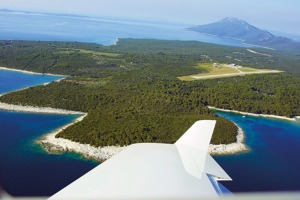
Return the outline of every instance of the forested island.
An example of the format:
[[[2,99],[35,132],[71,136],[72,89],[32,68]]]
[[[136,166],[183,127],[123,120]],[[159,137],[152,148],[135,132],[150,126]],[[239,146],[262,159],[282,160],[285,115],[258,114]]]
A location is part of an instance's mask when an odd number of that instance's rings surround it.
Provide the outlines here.
[[[58,108],[89,113],[83,120],[69,127],[56,136],[95,146],[127,145],[139,142],[160,142],[173,143],[196,121],[202,119],[217,119],[217,124],[212,140],[213,144],[228,144],[236,141],[237,128],[232,122],[217,116],[207,108],[208,105],[221,108],[261,114],[270,114],[291,117],[300,116],[300,53],[288,53],[263,49],[256,49],[260,54],[254,53],[245,48],[237,47],[229,47],[191,41],[174,41],[127,39],[120,39],[116,45],[106,46],[95,44],[72,42],[10,41],[0,41],[0,66],[44,73],[68,75],[69,77],[59,82],[54,82],[43,86],[33,87],[1,96],[0,101],[6,103]],[[286,72],[278,74],[262,74],[204,80],[188,81],[180,81],[177,77],[204,72],[206,70],[196,67],[200,63],[233,63],[259,69],[274,69]]]

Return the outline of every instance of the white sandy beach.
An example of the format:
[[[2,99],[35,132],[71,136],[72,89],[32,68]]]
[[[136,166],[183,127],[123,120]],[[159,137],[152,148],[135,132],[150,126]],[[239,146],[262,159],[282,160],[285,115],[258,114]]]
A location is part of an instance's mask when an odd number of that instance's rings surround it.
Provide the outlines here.
[[[37,141],[40,144],[50,153],[53,152],[75,152],[81,154],[86,157],[94,159],[100,161],[106,160],[110,158],[122,150],[127,147],[114,146],[96,147],[87,144],[83,144],[76,142],[71,141],[67,139],[61,138],[55,138],[56,134],[75,123],[80,121],[87,115],[81,116],[83,117],[78,118],[73,122],[51,133],[46,135]],[[232,154],[243,152],[248,150],[247,146],[241,142],[245,141],[244,140],[244,134],[241,128],[238,129],[237,141],[238,142],[226,145],[222,144],[218,145],[209,145],[209,153],[213,155],[217,155]]]
[[[71,123],[68,124],[44,136],[36,142],[40,144],[50,153],[55,152],[63,152],[70,151],[78,153],[88,158],[92,158],[96,160],[102,161],[107,159],[111,157],[126,147],[109,146],[98,148],[94,147],[88,144],[83,144],[76,142],[71,141],[67,139],[59,138],[55,138],[55,135],[73,124],[83,120],[87,115],[87,113],[82,112],[58,109],[47,107],[36,107],[30,106],[14,105],[0,102],[0,110],[5,110],[17,112],[45,113],[60,114],[78,114],[82,115]]]
[[[23,70],[15,69],[3,67],[0,67],[0,70],[3,70],[12,71],[24,73],[31,74],[45,75],[52,76],[59,76],[63,77],[59,79],[54,81],[54,82],[58,82],[66,78],[67,78],[67,76],[55,74],[43,73],[45,74],[41,73],[34,72]],[[7,92],[9,93],[11,92],[15,92],[24,90],[29,88],[31,87],[26,87],[18,90]],[[43,84],[41,85],[47,85],[51,83],[52,82],[48,82]],[[8,93],[1,93],[3,94],[0,94],[0,97],[6,94]]]
[[[212,155],[221,155],[234,154],[247,151],[250,149],[243,143],[245,139],[245,135],[242,129],[236,124],[236,125],[238,128],[238,132],[236,137],[237,141],[237,142],[225,145],[226,144],[222,144],[216,145],[210,144],[209,149],[209,153]]]
[[[3,67],[0,66],[0,70],[6,70],[11,71],[24,73],[31,74],[47,75],[52,76],[65,76],[63,75],[54,74],[46,73],[41,73],[29,71],[24,70],[16,69],[11,68]]]
[[[51,133],[46,135],[37,141],[40,144],[50,153],[53,152],[67,152],[69,151],[78,153],[88,158],[91,158],[100,161],[106,160],[118,153],[126,147],[115,146],[95,147],[88,144],[83,144],[76,142],[71,141],[67,139],[61,138],[55,138],[55,135],[61,131],[74,123],[81,121],[86,115],[79,118],[75,121]],[[237,141],[238,142],[226,145],[222,144],[218,145],[214,145],[210,144],[209,149],[209,153],[212,155],[218,155],[233,154],[243,152],[248,150],[248,148],[243,142],[245,137],[243,132],[241,128],[238,129]]]
[[[37,141],[40,144],[50,153],[55,152],[65,152],[69,151],[78,153],[88,158],[92,158],[96,160],[102,161],[107,159],[111,157],[126,147],[115,146],[95,147],[88,144],[83,144],[76,142],[71,141],[67,139],[59,138],[55,138],[56,134],[70,126],[84,119],[87,115],[87,113],[67,110],[50,108],[48,107],[37,107],[29,106],[13,105],[0,102],[0,110],[6,110],[18,112],[48,113],[59,114],[79,114],[83,115],[72,122],[58,129],[51,133],[45,135]],[[238,128],[237,141],[238,142],[226,145],[222,144],[218,145],[210,145],[209,152],[213,155],[228,154],[232,154],[240,152],[247,151],[247,147],[243,144],[244,138],[244,134],[241,128]]]
[[[87,114],[83,112],[82,112],[66,110],[62,109],[58,109],[47,107],[38,107],[30,106],[14,105],[0,102],[0,110],[5,110],[17,112],[23,112],[40,113],[45,113],[62,114]]]
[[[117,45],[118,41],[119,43],[119,39],[118,37],[112,45],[115,45],[113,46]]]
[[[211,109],[227,112],[231,112],[240,114],[245,115],[252,116],[263,117],[274,118],[286,120],[292,121],[296,121],[298,117],[299,119],[300,117],[298,116],[297,116],[293,118],[286,117],[282,116],[274,115],[260,114],[250,113],[239,111],[226,109],[222,109],[210,106],[206,106],[210,109]]]
[[[99,147],[95,147],[88,144],[83,144],[76,142],[71,141],[67,139],[61,138],[55,138],[56,134],[57,134],[68,127],[78,122],[83,120],[87,115],[88,114],[85,114],[72,122],[60,128],[49,134],[47,134],[38,140],[37,139],[37,143],[41,144],[49,153],[56,152],[75,152],[81,154],[86,157],[94,159],[100,161],[106,160],[108,159],[126,147],[113,146]]]
[[[88,144],[83,144],[76,142],[71,141],[67,139],[61,138],[55,138],[56,134],[75,123],[81,121],[87,114],[78,118],[73,122],[51,133],[46,135],[37,141],[39,143],[46,148],[47,152],[69,152],[67,151],[75,152],[81,154],[86,157],[101,161],[106,160],[113,156],[125,148],[126,147],[115,146],[95,147]],[[213,155],[217,155],[232,154],[243,152],[248,150],[247,146],[243,142],[245,138],[244,133],[240,127],[238,127],[237,141],[238,142],[226,145],[222,144],[218,145],[209,145],[209,153]]]
[[[0,102],[0,110],[6,110],[18,112],[27,112],[42,113],[65,114],[79,114],[83,115],[72,122],[58,129],[51,133],[45,135],[36,142],[40,144],[50,153],[56,152],[67,152],[69,151],[81,154],[86,157],[101,161],[106,160],[111,157],[125,148],[126,147],[115,146],[95,147],[88,144],[83,144],[66,139],[62,138],[55,138],[56,134],[70,126],[84,119],[87,115],[87,113],[67,110],[51,108],[47,107],[39,107],[29,106],[13,105],[9,104]],[[232,154],[240,152],[247,151],[248,148],[243,144],[244,138],[244,133],[240,127],[237,136],[237,141],[238,142],[226,145],[222,144],[218,145],[209,145],[209,153],[213,155]]]

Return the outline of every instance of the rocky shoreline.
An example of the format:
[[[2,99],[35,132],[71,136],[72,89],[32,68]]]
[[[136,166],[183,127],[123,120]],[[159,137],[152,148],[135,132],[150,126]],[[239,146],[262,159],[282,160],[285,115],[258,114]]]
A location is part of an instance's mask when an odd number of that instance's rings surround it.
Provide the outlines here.
[[[244,144],[245,136],[245,135],[242,129],[236,124],[236,125],[238,128],[238,132],[236,137],[237,141],[234,143],[224,145],[226,144],[222,144],[216,145],[210,144],[209,147],[209,153],[212,155],[224,155],[240,153],[242,152],[249,151],[249,148]]]
[[[37,143],[41,144],[45,149],[49,153],[54,153],[73,152],[78,153],[88,158],[94,159],[101,162],[110,158],[125,148],[126,146],[121,147],[119,146],[113,146],[95,147],[88,144],[83,144],[76,142],[71,141],[67,139],[61,138],[55,138],[55,135],[66,128],[84,119],[87,114],[82,116],[71,123],[64,126],[49,134],[47,134],[37,141]],[[238,126],[237,142],[235,143],[224,145],[226,144],[214,145],[210,144],[209,149],[209,153],[212,155],[223,155],[239,153],[243,152],[248,151],[248,147],[244,143],[245,136],[243,130]]]
[[[56,138],[55,136],[60,132],[70,126],[83,120],[87,115],[87,114],[84,115],[76,119],[72,122],[58,129],[51,133],[44,135],[43,137],[36,141],[39,144],[43,146],[45,150],[49,153],[54,153],[73,152],[78,153],[88,158],[94,159],[101,162],[108,159],[125,148],[125,147],[116,146],[96,147],[92,146],[89,144],[83,144],[66,139],[62,138]]]
[[[23,112],[40,113],[45,113],[62,114],[78,114],[83,115],[87,113],[77,111],[73,111],[69,110],[59,109],[47,107],[38,107],[30,106],[14,105],[0,102],[0,110],[5,110],[17,112]]]
[[[71,141],[67,139],[61,138],[55,138],[55,135],[61,131],[74,123],[81,121],[84,117],[82,119],[78,119],[72,123],[69,124],[51,133],[46,135],[37,141],[37,143],[41,144],[48,153],[54,153],[73,152],[78,153],[88,158],[94,159],[101,162],[110,158],[125,148],[126,146],[121,147],[119,146],[115,146],[95,147],[88,144],[83,144],[76,142]],[[243,143],[245,137],[243,131],[239,127],[237,138],[237,142],[235,143],[224,145],[226,144],[214,145],[210,144],[209,149],[209,153],[212,155],[223,155],[234,154],[243,152],[248,151],[248,147]]]
[[[295,121],[300,118],[300,116],[297,116],[292,118],[281,116],[275,115],[259,114],[245,112],[233,110],[217,108],[212,106],[206,106],[210,109],[220,111],[227,112],[231,112],[239,114],[252,116],[261,117],[275,118],[284,120]]]
[[[10,68],[4,67],[0,67],[0,70],[6,70],[11,71],[24,73],[31,74],[47,75],[52,76],[64,76],[62,75],[55,74],[45,73],[41,73],[35,72],[24,70]]]
[[[50,133],[45,135],[41,138],[36,141],[38,144],[42,145],[45,150],[49,153],[54,153],[73,152],[78,153],[88,158],[94,159],[98,161],[103,161],[108,159],[119,152],[126,147],[115,146],[95,147],[88,144],[83,144],[66,139],[62,138],[56,138],[55,136],[60,132],[75,123],[82,121],[87,115],[87,113],[82,112],[59,109],[52,108],[46,107],[38,107],[28,106],[14,105],[0,102],[0,110],[7,110],[17,112],[25,112],[42,113],[65,114],[76,114],[83,115],[76,119],[72,122]],[[220,155],[233,154],[243,152],[248,150],[248,148],[243,142],[245,137],[244,133],[240,127],[238,127],[237,142],[235,143],[224,145],[226,144],[214,145],[210,144],[209,149],[209,153],[213,155]]]
[[[17,112],[45,113],[60,114],[74,114],[83,115],[76,119],[72,122],[52,132],[45,135],[41,138],[36,141],[38,144],[42,145],[45,150],[49,153],[54,153],[73,152],[78,153],[88,158],[94,159],[101,162],[110,158],[125,148],[126,147],[115,146],[95,147],[88,144],[83,144],[66,139],[62,138],[56,138],[55,136],[60,132],[75,123],[82,121],[87,115],[87,113],[82,112],[59,109],[52,108],[48,107],[38,107],[30,106],[14,105],[0,102],[0,110],[5,110]],[[222,144],[216,145],[210,144],[209,149],[209,153],[213,155],[220,155],[233,154],[243,152],[248,150],[248,147],[243,143],[245,136],[243,130],[238,126],[237,143],[227,144]]]

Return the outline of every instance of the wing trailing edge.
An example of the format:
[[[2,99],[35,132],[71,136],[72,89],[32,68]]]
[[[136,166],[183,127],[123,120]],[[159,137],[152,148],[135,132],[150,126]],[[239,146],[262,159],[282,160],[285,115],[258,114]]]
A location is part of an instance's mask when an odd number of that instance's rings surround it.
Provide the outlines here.
[[[182,160],[182,162],[186,171],[193,176],[201,179],[203,174],[209,174],[213,177],[218,180],[232,180],[228,175],[215,161],[208,153],[208,149],[214,129],[216,122],[215,120],[202,120],[194,123],[178,140],[175,144]]]
[[[210,141],[216,121],[210,120],[198,121],[174,144],[143,143],[130,145],[112,158],[107,160],[51,197],[49,199],[63,199],[67,198],[72,199],[138,199],[193,199],[210,197],[216,197],[223,195],[219,180],[230,180],[230,177],[224,171],[207,152]]]

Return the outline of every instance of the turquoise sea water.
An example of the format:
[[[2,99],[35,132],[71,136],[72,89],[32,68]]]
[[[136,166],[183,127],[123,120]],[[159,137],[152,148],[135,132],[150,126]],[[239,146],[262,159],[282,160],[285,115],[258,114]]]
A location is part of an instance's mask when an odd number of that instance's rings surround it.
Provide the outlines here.
[[[79,116],[77,115],[37,114],[16,112],[0,111],[0,184],[9,194],[19,196],[50,196],[98,165],[98,163],[93,161],[89,161],[74,153],[68,153],[61,155],[49,155],[38,145],[34,141],[41,136],[69,123]],[[59,76],[35,75],[9,71],[4,70],[0,70],[0,93],[8,92],[12,90],[20,89],[25,86],[27,87],[52,81],[62,78]]]
[[[299,157],[300,147],[300,121],[294,122],[283,120],[260,117],[243,116],[238,114],[222,112],[217,111],[216,113],[238,124],[244,131],[246,135],[245,143],[249,146],[250,150],[249,152],[236,155],[226,156],[216,156],[215,158],[218,162],[232,178],[233,182],[226,182],[222,183],[230,190],[235,192],[268,191],[288,191],[292,190],[296,191],[300,191],[300,161]]]
[[[78,116],[74,115],[63,115],[41,114],[24,113],[0,111],[0,179],[2,187],[11,194],[19,196],[50,196],[93,168],[99,164],[97,162],[86,160],[79,155],[72,153],[68,153],[61,155],[49,155],[38,145],[34,141],[43,135],[74,120]],[[300,121],[294,122],[269,118],[245,116],[244,118],[242,115],[216,111],[218,115],[223,116],[239,125],[246,133],[246,143],[250,148],[249,152],[236,155],[226,156],[216,156],[215,158],[219,163],[233,179],[233,181],[223,183],[227,188],[233,192],[267,191],[300,190],[300,159],[298,159],[298,152],[300,152]],[[21,74],[11,71],[10,78],[11,83],[23,76],[34,76],[30,74]],[[43,80],[40,76],[40,84],[49,81],[48,79]],[[6,74],[6,71],[1,70],[0,74]],[[3,82],[6,79],[0,79],[0,86]]]
[[[77,117],[73,115],[57,115],[22,113],[0,111],[0,185],[11,194],[21,196],[50,196],[94,167],[99,163],[86,160],[77,154],[69,153],[61,155],[48,155],[33,141],[42,135],[68,123]],[[246,134],[246,144],[251,148],[250,152],[231,156],[220,156],[214,157],[233,179],[233,181],[222,183],[233,192],[253,191],[300,190],[300,162],[297,155],[300,150],[300,123],[274,119],[253,117],[248,116],[244,118],[239,114],[216,112],[220,115],[233,121],[243,128]],[[54,40],[63,41],[72,41],[93,42],[108,45],[114,43],[117,38],[145,38],[179,40],[195,40],[233,46],[244,46],[239,41],[203,35],[185,30],[183,26],[150,24],[146,23],[94,19],[78,17],[39,15],[0,12],[0,39]],[[0,94],[59,79],[61,77],[56,77],[44,75],[34,75],[0,70]]]

